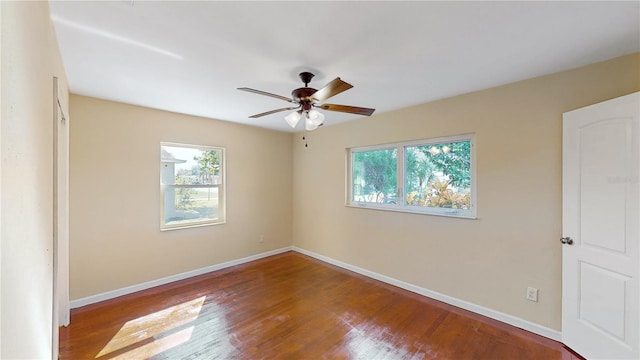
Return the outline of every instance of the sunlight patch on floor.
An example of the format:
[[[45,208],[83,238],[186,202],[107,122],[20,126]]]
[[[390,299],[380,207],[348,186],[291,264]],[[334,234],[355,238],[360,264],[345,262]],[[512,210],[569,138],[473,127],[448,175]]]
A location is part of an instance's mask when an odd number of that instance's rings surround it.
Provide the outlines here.
[[[139,347],[115,357],[111,358],[111,360],[147,359],[162,352],[180,345],[190,340],[194,327],[192,326],[188,328],[177,332]]]
[[[197,319],[206,298],[206,295],[193,300],[172,306],[168,308],[128,321],[96,356],[98,358],[156,336],[191,322]],[[178,345],[183,342],[188,341],[193,330],[193,326],[190,328],[182,330],[135,349],[136,350],[146,347],[153,348],[157,342],[159,348],[172,343],[171,347]],[[188,333],[189,337],[178,343],[176,339],[182,339]],[[127,358],[132,358],[131,351],[122,355],[127,355]]]

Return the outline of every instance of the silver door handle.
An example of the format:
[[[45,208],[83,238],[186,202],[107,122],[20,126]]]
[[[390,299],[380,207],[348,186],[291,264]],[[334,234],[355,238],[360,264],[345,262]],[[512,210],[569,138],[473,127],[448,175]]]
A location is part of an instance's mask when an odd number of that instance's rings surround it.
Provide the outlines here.
[[[563,244],[572,245],[574,242],[572,238],[568,237],[562,237],[560,240],[561,243]]]

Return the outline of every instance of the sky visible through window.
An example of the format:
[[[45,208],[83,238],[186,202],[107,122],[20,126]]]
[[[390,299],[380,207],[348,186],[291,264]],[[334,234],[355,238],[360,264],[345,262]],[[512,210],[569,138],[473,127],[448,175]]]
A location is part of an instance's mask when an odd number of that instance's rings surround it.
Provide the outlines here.
[[[162,147],[177,159],[187,161],[183,163],[176,164],[176,171],[182,169],[190,169],[199,164],[194,158],[194,157],[202,155],[202,150],[193,148],[180,147],[166,146],[166,145]]]

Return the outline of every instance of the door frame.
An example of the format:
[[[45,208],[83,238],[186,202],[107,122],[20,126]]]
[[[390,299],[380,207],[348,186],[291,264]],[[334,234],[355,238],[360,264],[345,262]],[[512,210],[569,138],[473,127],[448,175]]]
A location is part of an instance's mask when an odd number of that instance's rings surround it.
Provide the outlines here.
[[[2,180],[2,160],[1,152],[2,154],[1,129],[0,131],[0,205],[2,202]],[[2,99],[2,81],[1,77],[2,71],[2,47],[0,43],[0,99]],[[1,265],[2,233],[1,229],[3,220],[2,219],[1,209],[0,212],[0,268],[1,270]],[[2,318],[2,290],[1,292],[2,284],[2,273],[0,269],[0,319]],[[2,7],[2,2],[0,2],[0,39],[2,39]],[[2,105],[0,101],[0,130],[2,127]],[[0,356],[2,353],[2,342],[1,325],[0,328]]]
[[[54,122],[53,161],[53,250],[52,332],[52,356],[54,360],[58,358],[59,336],[59,327],[69,325],[70,319],[69,286],[69,122],[64,110],[68,108],[68,101],[57,77],[53,77],[53,118]]]

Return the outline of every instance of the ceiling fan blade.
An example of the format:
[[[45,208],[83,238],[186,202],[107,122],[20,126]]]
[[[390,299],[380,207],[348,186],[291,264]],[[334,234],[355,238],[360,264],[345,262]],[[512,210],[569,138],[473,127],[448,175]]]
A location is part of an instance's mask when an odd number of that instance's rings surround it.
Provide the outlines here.
[[[316,102],[321,102],[329,98],[349,89],[353,87],[352,85],[343,81],[338,77],[333,80],[324,87],[316,91],[312,96],[313,100],[318,101]]]
[[[370,116],[375,110],[375,109],[359,107],[343,105],[331,104],[324,104],[316,106],[325,110],[341,112],[356,114],[361,115]]]
[[[243,87],[241,88],[237,88],[238,90],[245,91],[261,95],[272,97],[283,100],[289,102],[296,103],[293,99],[278,95],[254,89]]]
[[[298,107],[300,106],[296,107],[292,107],[284,108],[277,109],[262,113],[256,114],[248,117],[251,118],[257,118],[275,113],[284,111],[288,110],[292,110],[300,108]]]

